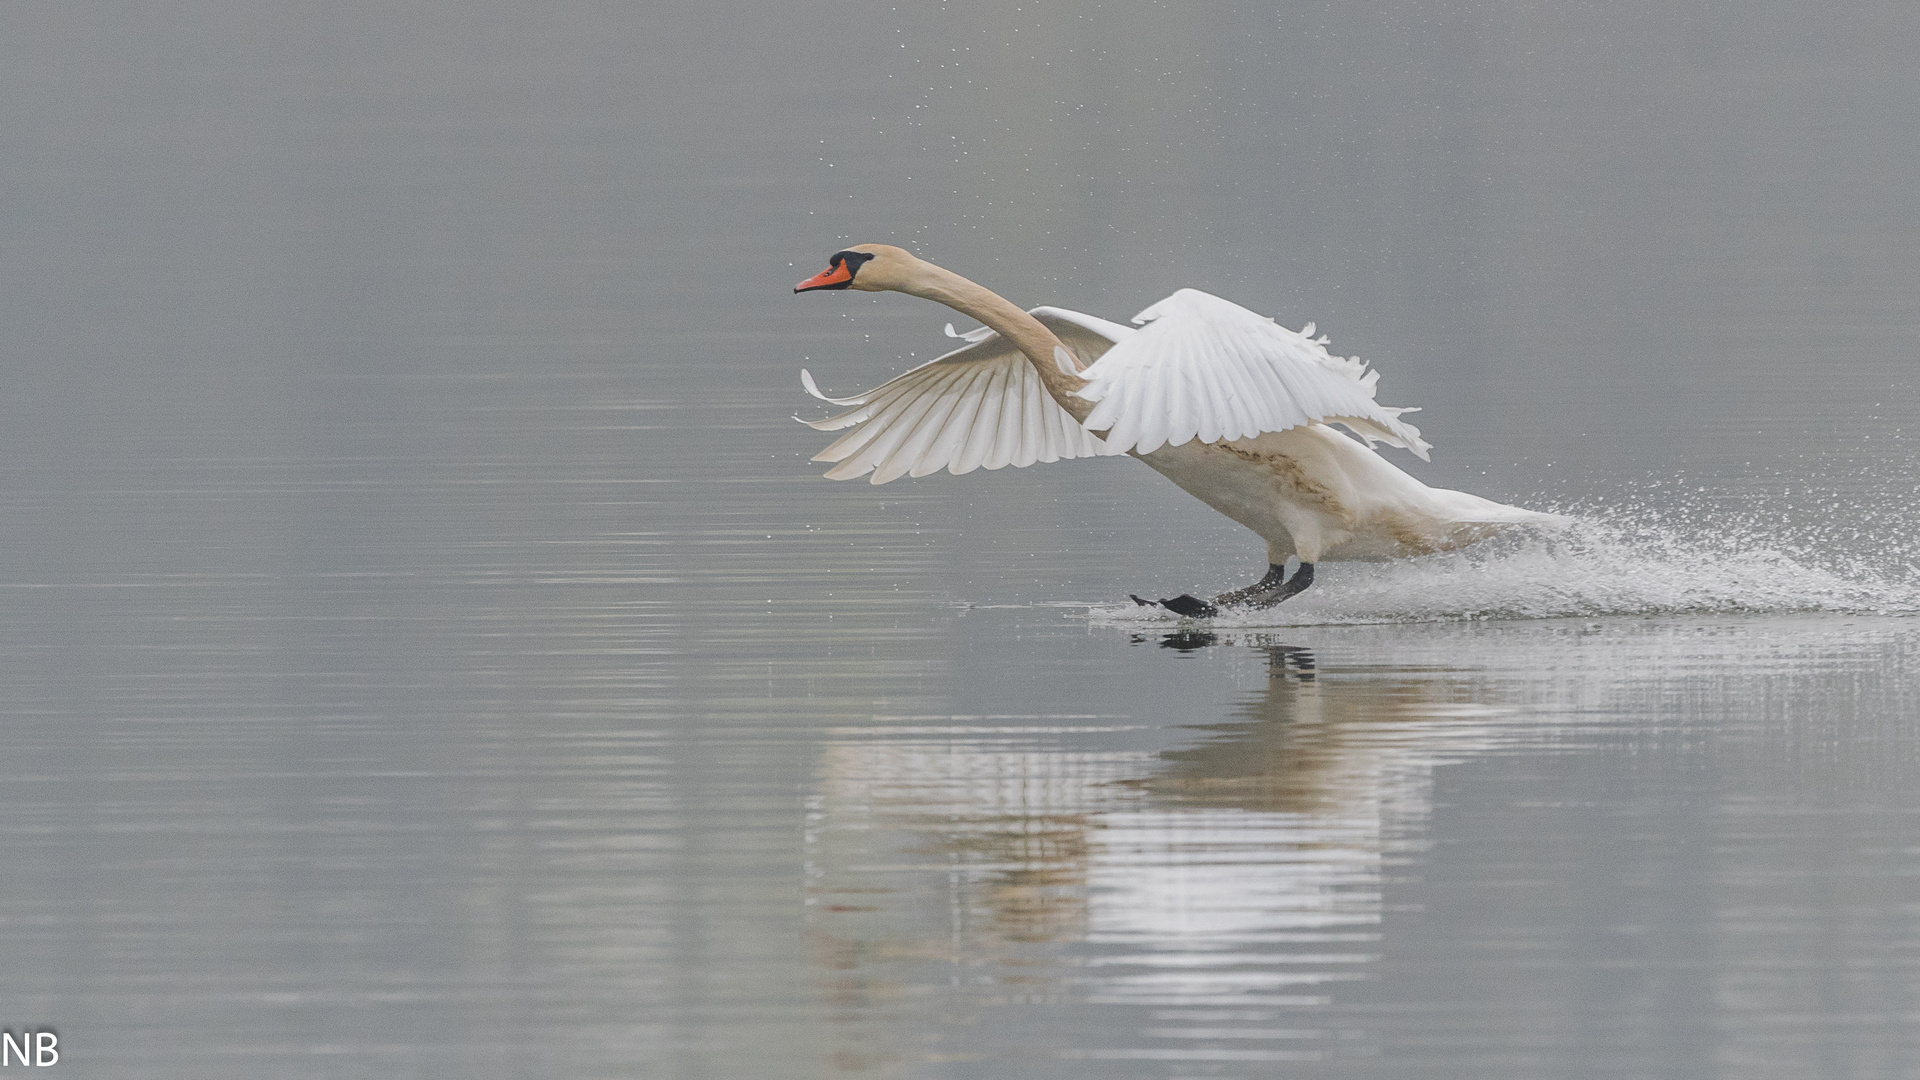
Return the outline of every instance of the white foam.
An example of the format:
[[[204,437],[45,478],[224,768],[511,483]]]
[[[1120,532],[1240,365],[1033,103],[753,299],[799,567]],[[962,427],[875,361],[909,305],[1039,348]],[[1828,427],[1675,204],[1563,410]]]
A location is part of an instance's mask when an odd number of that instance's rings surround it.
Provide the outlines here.
[[[1380,564],[1322,563],[1310,590],[1271,610],[1226,612],[1212,621],[1220,626],[1290,626],[1347,623],[1660,615],[1695,613],[1792,613],[1920,614],[1920,574],[1898,536],[1873,549],[1822,549],[1766,535],[1748,522],[1703,528],[1673,522],[1671,513],[1584,515],[1555,535],[1511,535],[1458,552]],[[1130,605],[1093,606],[1089,617],[1103,623],[1177,622],[1169,611]]]

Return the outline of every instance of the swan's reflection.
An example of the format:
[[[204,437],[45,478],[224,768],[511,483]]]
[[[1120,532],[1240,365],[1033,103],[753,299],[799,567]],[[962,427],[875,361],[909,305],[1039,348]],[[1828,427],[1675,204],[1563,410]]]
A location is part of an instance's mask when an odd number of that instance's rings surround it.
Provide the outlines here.
[[[1323,669],[1309,650],[1263,637],[1187,631],[1134,641],[1184,652],[1228,646],[1265,653],[1266,683],[1174,750],[1140,748],[1157,726],[1098,716],[899,719],[841,733],[826,752],[808,838],[814,937],[850,1024],[935,985],[973,987],[980,1009],[1040,997],[1136,1010],[1137,1046],[1086,1048],[1085,1056],[1179,1060],[1283,1060],[1322,1055],[1333,1035],[1312,1027],[1312,1015],[1339,981],[1359,977],[1375,954],[1384,861],[1415,836],[1430,810],[1431,771],[1437,764],[1489,748],[1500,736],[1494,718],[1512,710],[1488,698],[1487,683],[1450,669]]]
[[[1149,1021],[1139,1046],[1091,1051],[1092,1056],[1186,1060],[1282,1060],[1323,1056],[1333,1035],[1312,1026],[1312,1013],[1338,982],[1359,977],[1374,958],[1381,916],[1383,864],[1416,835],[1430,812],[1431,771],[1439,763],[1490,748],[1501,736],[1492,719],[1513,710],[1486,700],[1486,687],[1449,671],[1320,674],[1308,649],[1256,641],[1268,660],[1266,692],[1246,699],[1199,744],[1163,753],[1152,772],[1129,784],[1145,796],[1140,806],[1103,813],[1088,870],[1088,941],[1115,950],[1092,960],[1088,987],[1094,1002],[1139,1005]]]

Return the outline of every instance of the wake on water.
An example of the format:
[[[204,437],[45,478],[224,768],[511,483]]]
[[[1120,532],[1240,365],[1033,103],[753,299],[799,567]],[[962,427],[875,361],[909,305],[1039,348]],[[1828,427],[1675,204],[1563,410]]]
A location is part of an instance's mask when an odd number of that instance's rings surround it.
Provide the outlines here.
[[[1329,624],[1692,614],[1830,613],[1920,615],[1920,566],[1912,528],[1872,529],[1880,540],[1836,536],[1838,518],[1808,522],[1791,531],[1753,518],[1700,521],[1699,516],[1642,509],[1573,513],[1571,524],[1550,532],[1516,532],[1457,552],[1379,564],[1321,563],[1313,588],[1273,609],[1227,612],[1209,621],[1217,626],[1292,626]],[[1164,609],[1125,605],[1095,605],[1088,614],[1095,622],[1117,624],[1180,622]]]

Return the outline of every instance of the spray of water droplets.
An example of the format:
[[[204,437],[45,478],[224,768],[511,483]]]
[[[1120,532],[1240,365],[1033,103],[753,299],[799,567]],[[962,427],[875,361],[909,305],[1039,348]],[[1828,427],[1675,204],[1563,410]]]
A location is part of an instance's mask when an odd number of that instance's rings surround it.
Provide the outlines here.
[[[1551,533],[1515,533],[1454,553],[1376,564],[1322,563],[1313,588],[1273,609],[1226,612],[1212,621],[1221,626],[1272,626],[1381,622],[1665,615],[1701,613],[1744,614],[1811,612],[1920,616],[1920,533],[1910,498],[1821,508],[1730,505],[1725,498],[1696,505],[1569,507],[1572,524]],[[1175,617],[1163,609],[1101,604],[1089,614],[1100,623],[1171,622]]]

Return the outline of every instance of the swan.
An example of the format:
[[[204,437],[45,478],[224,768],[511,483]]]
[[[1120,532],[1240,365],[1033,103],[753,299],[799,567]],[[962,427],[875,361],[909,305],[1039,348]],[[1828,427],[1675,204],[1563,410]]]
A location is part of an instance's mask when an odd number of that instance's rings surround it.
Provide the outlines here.
[[[837,464],[824,476],[843,480],[869,474],[874,485],[945,468],[954,474],[1091,456],[1131,455],[1266,541],[1268,569],[1259,582],[1207,600],[1188,595],[1139,603],[1202,619],[1229,607],[1271,607],[1305,590],[1321,560],[1378,561],[1457,549],[1514,526],[1559,524],[1563,518],[1423,484],[1371,449],[1378,442],[1406,449],[1427,461],[1429,445],[1397,409],[1374,402],[1378,374],[1357,359],[1332,356],[1311,323],[1297,333],[1236,304],[1196,289],[1182,289],[1134,317],[1137,329],[1057,307],[1026,310],[961,276],[888,244],[861,244],[833,253],[826,269],[794,286],[795,293],[838,290],[897,291],[939,302],[983,324],[965,335],[946,329],[965,345],[861,395],[829,398],[803,368],[802,386],[811,396],[848,411],[806,424],[823,432],[849,429],[812,459]],[[1284,573],[1289,556],[1299,560],[1292,578]]]

